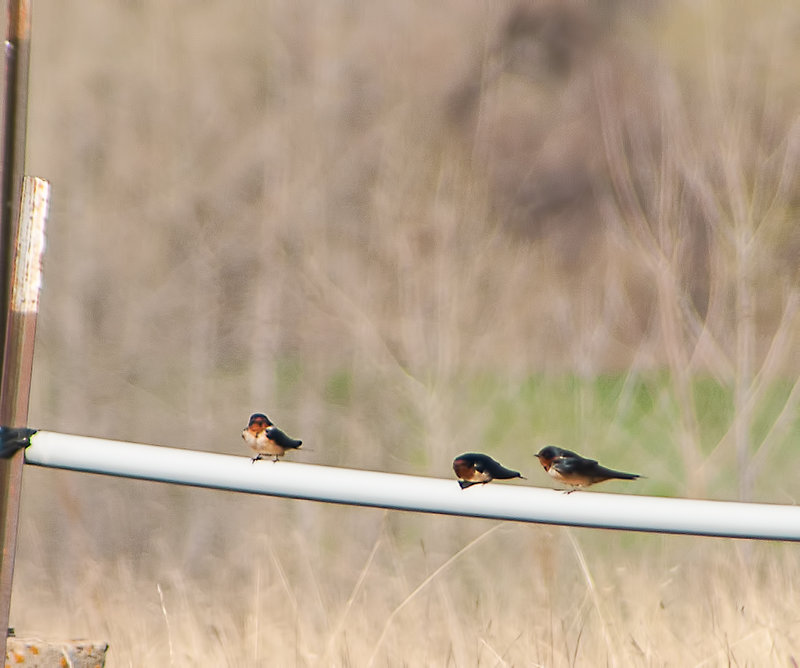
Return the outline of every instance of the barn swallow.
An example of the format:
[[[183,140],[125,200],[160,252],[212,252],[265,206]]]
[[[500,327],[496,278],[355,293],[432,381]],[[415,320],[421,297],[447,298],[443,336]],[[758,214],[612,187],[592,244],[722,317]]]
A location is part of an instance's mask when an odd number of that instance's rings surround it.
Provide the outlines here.
[[[476,453],[465,453],[455,458],[453,462],[453,470],[458,478],[459,485],[463,489],[476,484],[485,484],[494,479],[524,478],[520,473],[506,468],[487,455]]]
[[[606,468],[598,464],[598,462],[581,456],[574,452],[554,446],[546,446],[536,454],[545,471],[553,478],[559,482],[572,486],[566,493],[571,493],[578,487],[586,487],[610,479],[620,479],[631,480],[643,477],[637,474],[626,473]]]
[[[250,460],[253,462],[262,459],[262,455],[272,455],[274,463],[278,461],[278,457],[283,456],[287,450],[300,448],[302,441],[293,439],[277,428],[265,414],[256,413],[250,416],[248,425],[242,432],[242,437],[245,441],[257,455]]]

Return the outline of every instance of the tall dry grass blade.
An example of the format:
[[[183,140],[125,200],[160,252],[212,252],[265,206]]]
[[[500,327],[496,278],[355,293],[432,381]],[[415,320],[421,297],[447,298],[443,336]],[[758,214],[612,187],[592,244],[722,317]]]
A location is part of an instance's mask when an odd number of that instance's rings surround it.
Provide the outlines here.
[[[572,532],[568,527],[565,531],[575,553],[577,560],[585,578],[591,598],[599,619],[608,654],[611,659],[611,665],[617,665],[616,653],[609,633],[607,620],[596,589],[595,583],[590,571],[582,550]]]
[[[377,536],[356,582],[340,615],[339,619],[326,644],[326,648],[322,655],[319,664],[325,666],[329,664],[326,662],[333,648],[333,644],[340,634],[344,626],[351,608],[360,593],[382,541],[388,516],[388,511],[384,511],[381,525]]]
[[[500,523],[475,538],[459,550],[438,567],[417,586],[392,612],[387,619],[380,635],[367,664],[369,666],[374,665],[377,654],[392,623],[405,606],[409,603],[433,580],[460,557],[469,550],[506,524],[507,523]]]
[[[724,646],[709,656],[695,664],[693,668],[703,668],[706,666],[729,665],[739,665],[736,661],[731,661],[733,649],[750,641],[755,637],[765,633],[769,634],[769,629],[765,628],[759,628],[739,638],[732,643],[729,641],[726,634],[724,641]],[[772,642],[770,638],[770,646]]]
[[[160,604],[167,631],[168,645],[170,663],[171,667],[175,665],[174,660],[174,652],[171,627],[163,593],[160,583],[157,583],[157,589],[160,601]]]
[[[494,658],[495,662],[494,666],[502,665],[503,666],[507,666],[509,665],[503,658],[492,646],[485,638],[481,637],[480,642],[491,654]]]
[[[256,584],[254,590],[254,599],[253,603],[254,611],[254,618],[253,659],[254,665],[259,665],[260,618],[261,600],[261,596],[260,592],[261,586],[261,578],[262,570],[261,563],[257,561],[258,565],[256,572]]]
[[[280,560],[271,543],[270,543],[268,548],[271,560],[277,572],[284,591],[286,594],[291,604],[294,618],[297,619],[299,612],[297,599],[292,589],[292,587]]]

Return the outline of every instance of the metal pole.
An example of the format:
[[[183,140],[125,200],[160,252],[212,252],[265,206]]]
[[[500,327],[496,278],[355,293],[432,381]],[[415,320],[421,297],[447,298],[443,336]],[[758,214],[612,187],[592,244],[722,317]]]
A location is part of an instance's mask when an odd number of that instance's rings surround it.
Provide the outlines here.
[[[7,314],[10,290],[14,229],[18,222],[24,169],[26,141],[28,78],[30,55],[30,18],[31,0],[6,0],[6,31],[4,61],[3,99],[0,103],[0,209],[0,277],[3,288],[0,292],[0,313]]]
[[[26,145],[27,93],[30,47],[30,0],[5,0],[6,26],[3,91],[0,108],[0,339],[3,343],[2,366],[0,370],[0,426],[26,426],[29,394],[30,359],[20,359],[31,356],[36,315],[14,311],[12,300],[15,255],[18,251],[17,244]],[[0,558],[0,632],[2,636],[4,657],[9,614],[24,454],[18,451],[0,460],[0,539],[3,543]]]
[[[639,496],[582,491],[567,495],[553,489],[520,484],[496,482],[461,490],[454,477],[448,480],[407,475],[294,463],[266,461],[251,463],[249,457],[202,452],[38,431],[25,453],[28,464],[223,490],[390,509],[549,524],[638,531],[773,540],[800,541],[800,507],[794,506]]]
[[[22,205],[13,245],[14,249],[11,267],[11,290],[5,327],[5,344],[2,360],[2,375],[0,379],[0,423],[7,434],[9,427],[23,427],[27,420],[39,295],[41,283],[41,268],[44,249],[44,230],[49,200],[49,183],[35,177],[25,177],[23,181]],[[0,565],[0,595],[2,602],[0,613],[0,627],[5,642],[9,616],[24,456],[24,451],[12,442],[10,452],[4,452],[0,460],[0,471],[2,486],[0,496],[0,524],[3,550]]]

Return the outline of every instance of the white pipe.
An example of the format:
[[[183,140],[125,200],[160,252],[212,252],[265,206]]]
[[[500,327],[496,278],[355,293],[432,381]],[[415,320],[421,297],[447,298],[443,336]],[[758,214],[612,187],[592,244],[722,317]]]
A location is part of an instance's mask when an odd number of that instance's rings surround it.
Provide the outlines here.
[[[444,514],[585,527],[727,537],[800,541],[800,507],[794,506],[699,500],[579,491],[568,495],[555,490],[517,483],[498,482],[461,489],[455,479],[443,479],[267,460],[252,463],[247,455],[235,456],[108,440],[41,431],[34,435],[26,452],[26,463],[34,465],[225,490],[335,503]]]

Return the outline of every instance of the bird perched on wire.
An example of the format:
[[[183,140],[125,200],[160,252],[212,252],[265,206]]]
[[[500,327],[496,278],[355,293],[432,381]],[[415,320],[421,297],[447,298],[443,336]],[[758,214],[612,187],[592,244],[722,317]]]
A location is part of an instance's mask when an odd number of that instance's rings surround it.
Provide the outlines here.
[[[519,472],[505,468],[495,460],[487,455],[478,453],[465,453],[455,458],[453,462],[453,469],[458,479],[459,485],[463,489],[476,484],[485,484],[496,478],[497,479],[525,478]]]
[[[250,460],[254,462],[261,459],[263,455],[271,455],[275,463],[279,457],[283,456],[287,450],[300,448],[302,441],[293,439],[276,427],[266,415],[260,413],[256,413],[250,416],[248,425],[242,432],[242,437],[249,446],[257,455]]]
[[[571,493],[579,487],[586,487],[610,479],[618,479],[631,480],[640,478],[640,475],[613,470],[602,466],[595,460],[585,458],[574,452],[554,446],[546,446],[536,454],[545,471],[554,479],[572,487],[565,493]]]

